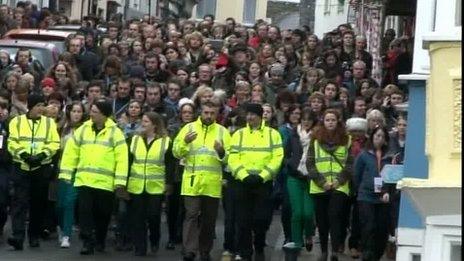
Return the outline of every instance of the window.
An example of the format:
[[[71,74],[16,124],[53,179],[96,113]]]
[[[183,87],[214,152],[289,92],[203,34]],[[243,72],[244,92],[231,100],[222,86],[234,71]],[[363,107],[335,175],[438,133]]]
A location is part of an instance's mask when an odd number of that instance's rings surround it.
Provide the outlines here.
[[[330,12],[330,0],[325,0],[324,3],[324,14],[329,14]]]
[[[255,23],[256,5],[256,0],[244,0],[243,19],[243,23],[246,24],[253,24]]]
[[[199,2],[196,7],[196,15],[198,19],[201,19],[205,16],[203,15],[209,14],[216,15],[216,1],[218,0],[203,0]]]
[[[419,254],[413,254],[412,257],[412,261],[421,261],[421,255]]]
[[[345,3],[344,0],[338,0],[337,11],[338,13],[342,13],[344,11],[344,7]]]

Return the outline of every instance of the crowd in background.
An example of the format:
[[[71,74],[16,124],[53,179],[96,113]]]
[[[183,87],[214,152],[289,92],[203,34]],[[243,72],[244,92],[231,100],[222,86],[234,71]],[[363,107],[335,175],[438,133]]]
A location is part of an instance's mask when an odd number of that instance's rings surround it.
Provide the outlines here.
[[[31,208],[39,203],[44,215],[35,229],[45,239],[60,226],[60,233],[68,237],[64,247],[68,247],[73,224],[79,225],[80,218],[73,221],[73,210],[79,201],[72,183],[61,178],[60,163],[65,144],[92,114],[93,106],[117,125],[130,148],[134,136],[151,124],[159,128],[163,125],[169,140],[166,154],[172,153],[172,144],[183,127],[196,120],[211,103],[219,108],[214,120],[232,134],[250,124],[249,113],[261,114],[264,123],[280,133],[284,154],[280,169],[273,180],[266,209],[262,219],[270,225],[273,211],[280,209],[282,226],[285,236],[284,249],[312,249],[314,236],[318,234],[322,255],[320,260],[327,260],[329,252],[333,261],[345,250],[345,241],[348,237],[348,255],[366,260],[379,260],[387,246],[387,254],[394,255],[395,232],[398,215],[399,194],[394,185],[384,184],[377,188],[377,180],[385,164],[403,164],[407,119],[403,106],[407,99],[407,87],[399,85],[398,75],[411,72],[411,52],[408,38],[396,38],[394,29],[387,29],[382,40],[383,77],[380,83],[371,78],[373,58],[366,49],[366,36],[356,34],[349,24],[342,24],[321,38],[313,34],[308,26],[297,29],[283,29],[259,19],[253,27],[241,26],[233,17],[218,22],[213,15],[206,15],[201,21],[166,19],[146,15],[142,18],[123,21],[102,21],[89,15],[80,21],[81,28],[67,39],[65,52],[59,54],[58,63],[45,69],[26,47],[13,54],[0,49],[0,142],[0,228],[4,226],[8,215],[14,213],[17,196],[11,187],[15,182],[15,164],[22,159],[33,164],[36,159],[22,158],[15,162],[7,149],[13,120],[21,115],[38,113],[54,120],[61,144],[50,161],[52,169],[41,189],[30,193],[47,193],[43,202],[31,200]],[[185,210],[181,194],[183,169],[181,160],[166,156],[166,188],[162,193],[166,195],[153,208],[161,208],[161,201],[165,204],[169,235],[165,248],[173,249],[182,242],[182,226]],[[14,8],[0,5],[0,34],[16,28],[46,28],[53,25],[70,23],[66,17],[45,9],[39,10],[30,3],[23,3]],[[234,177],[224,165],[222,198],[225,217],[225,232],[224,252],[241,261],[241,251],[234,232],[237,228],[234,195]],[[113,212],[116,217],[116,250],[129,252],[137,241],[131,233],[130,200],[126,191],[117,191]],[[322,173],[329,163],[321,161],[322,155],[334,159],[330,162],[333,173]],[[159,231],[152,239],[152,251],[159,249]],[[106,33],[96,29],[98,24],[106,26]],[[251,105],[261,104],[259,111]],[[332,251],[328,250],[329,234]],[[258,253],[264,246],[255,246]]]

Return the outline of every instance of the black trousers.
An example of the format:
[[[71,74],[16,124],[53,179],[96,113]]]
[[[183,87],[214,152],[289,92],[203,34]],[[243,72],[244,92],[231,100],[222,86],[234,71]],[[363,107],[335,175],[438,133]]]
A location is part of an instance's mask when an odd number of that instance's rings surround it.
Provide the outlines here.
[[[181,190],[181,182],[176,182],[172,184],[173,188],[173,193],[167,196],[167,221],[168,225],[169,241],[175,243],[182,243],[182,226],[185,215],[185,211],[183,203],[183,199],[180,194]]]
[[[237,252],[236,251],[237,237],[237,232],[236,234],[237,228],[237,201],[235,201],[236,197],[236,188],[238,181],[230,180],[225,188],[223,188],[223,195],[222,199],[224,214],[225,215],[224,220],[224,236],[223,249],[233,253]]]
[[[12,178],[14,192],[12,198],[11,213],[13,237],[22,241],[24,240],[25,236],[26,218],[29,211],[29,219],[28,232],[29,240],[38,238],[42,229],[45,214],[44,207],[47,203],[50,167],[49,165],[45,165],[34,171],[27,171],[21,170],[19,166],[15,164],[14,168]]]
[[[362,241],[361,239],[363,260],[367,260],[371,261],[380,260],[384,252],[388,238],[388,223],[390,216],[390,208],[389,204],[376,204],[360,201],[358,202],[362,233]]]
[[[8,214],[7,210],[10,202],[10,184],[9,186],[10,178],[10,170],[9,166],[4,166],[0,166],[0,235],[4,234],[3,233],[4,226],[7,220]],[[2,163],[0,164],[5,164],[6,165],[6,163]]]
[[[130,243],[131,242],[131,238],[132,230],[130,223],[131,223],[130,219],[129,206],[128,208],[129,203],[127,200],[121,199],[116,199],[115,201],[116,215],[116,233],[117,244],[125,245]]]
[[[267,223],[271,209],[269,207],[272,203],[271,195],[272,187],[272,183],[269,182],[252,187],[240,182],[236,185],[236,189],[237,215],[237,224],[238,228],[237,233],[237,249],[241,257],[250,258],[253,253],[253,245],[256,252],[262,252],[265,245],[266,233],[268,228]]]
[[[332,249],[333,252],[337,252],[342,243],[344,245],[343,230],[346,230],[346,223],[344,215],[346,214],[346,208],[349,203],[349,199],[348,195],[338,191],[333,190],[328,192],[315,194],[311,194],[315,203],[315,211],[316,221],[319,233],[321,248],[322,253],[328,253],[328,235],[330,234]]]
[[[355,249],[360,250],[361,234],[361,228],[359,214],[359,205],[356,199],[357,198],[351,198],[352,202],[351,206],[350,233],[349,239],[348,240],[348,244],[350,249],[354,248]]]
[[[114,196],[114,192],[83,186],[78,187],[78,199],[79,209],[78,207],[79,217],[80,237],[86,247],[93,248],[96,243],[104,248],[108,227],[112,213]]]
[[[136,252],[147,252],[147,226],[148,226],[150,243],[152,246],[159,244],[160,236],[161,206],[164,195],[152,195],[145,192],[137,195],[132,193],[129,208],[132,232],[132,240],[134,244]]]

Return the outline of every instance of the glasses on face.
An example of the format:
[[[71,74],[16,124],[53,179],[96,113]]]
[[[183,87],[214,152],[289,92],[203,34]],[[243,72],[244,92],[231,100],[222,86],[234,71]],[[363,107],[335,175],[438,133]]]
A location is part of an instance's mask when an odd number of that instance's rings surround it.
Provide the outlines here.
[[[176,92],[181,90],[178,88],[168,88],[169,91],[175,91]]]

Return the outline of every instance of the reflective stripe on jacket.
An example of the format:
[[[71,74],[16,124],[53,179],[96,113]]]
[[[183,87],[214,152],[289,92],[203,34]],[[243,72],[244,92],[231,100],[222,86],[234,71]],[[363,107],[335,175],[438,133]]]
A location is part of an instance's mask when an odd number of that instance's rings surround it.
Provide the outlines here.
[[[134,194],[140,194],[145,191],[150,194],[163,194],[165,187],[165,154],[168,149],[170,141],[170,137],[165,137],[154,140],[148,148],[142,137],[138,135],[134,135],[131,142],[130,150],[134,158],[133,162],[130,168],[129,178],[128,180],[127,191]]]
[[[315,166],[317,171],[324,176],[327,181],[333,183],[337,178],[340,173],[344,170],[348,156],[351,143],[351,138],[350,138],[347,145],[343,146],[338,146],[333,153],[337,160],[333,158],[333,156],[322,148],[317,140],[314,140]],[[323,193],[324,189],[320,187],[311,179],[310,186],[310,194]],[[349,195],[349,184],[347,181],[336,189],[336,190],[344,193]]]
[[[92,120],[86,122],[74,132],[72,137],[66,143],[62,158],[59,179],[70,180],[75,172],[75,180],[74,187],[85,186],[110,191],[114,191],[115,185],[126,186],[128,170],[128,148],[123,133],[111,119],[107,119],[104,128],[96,134],[92,127]]]
[[[174,156],[182,160],[185,166],[182,178],[181,195],[194,196],[202,195],[217,198],[221,198],[222,184],[222,162],[226,160],[228,155],[230,139],[230,135],[225,127],[215,123],[208,126],[203,124],[200,118],[197,120],[184,126],[174,140],[173,151]],[[214,148],[214,144],[216,140],[221,141],[223,145],[225,153],[224,158],[220,159]],[[183,139],[189,131],[195,131],[197,134],[197,138],[187,145]]]
[[[46,157],[41,163],[42,165],[51,163],[53,157],[60,147],[60,138],[57,131],[57,127],[53,119],[42,115],[38,120],[34,121],[27,118],[25,114],[14,117],[10,122],[9,125],[10,134],[8,138],[8,150],[12,156],[14,162],[19,163],[22,170],[31,171],[39,168],[39,166],[32,168],[19,157],[23,153],[27,153],[31,155],[37,155],[41,153],[45,153]]]
[[[244,128],[240,129],[233,134],[231,144],[231,149],[228,161],[228,165],[233,175],[236,179],[241,181],[249,175],[260,175],[265,182],[273,179],[279,171],[283,158],[284,154],[282,142],[279,132],[267,126],[262,122],[260,129],[252,130],[248,125]]]

